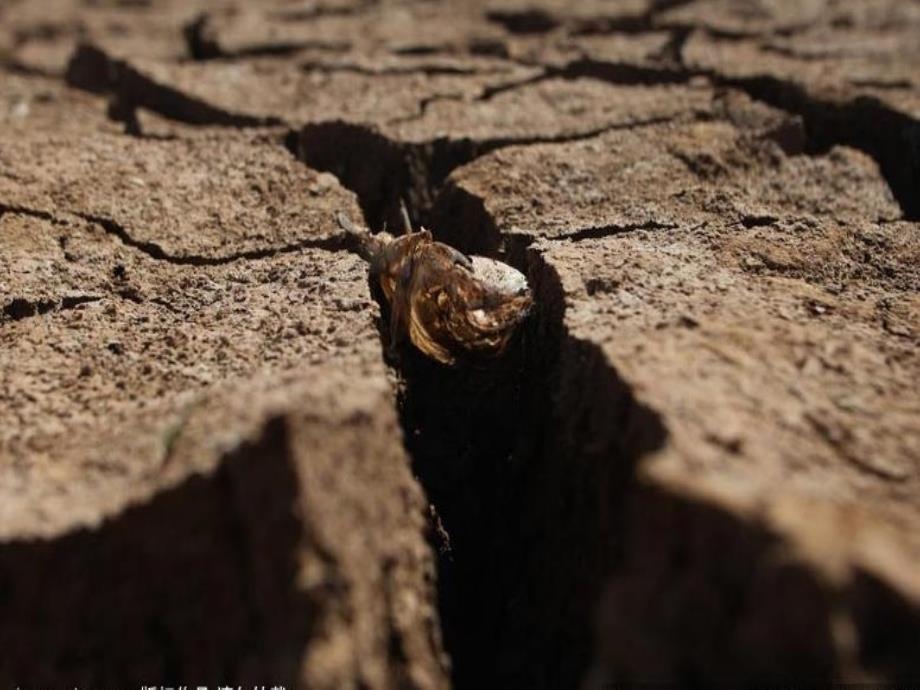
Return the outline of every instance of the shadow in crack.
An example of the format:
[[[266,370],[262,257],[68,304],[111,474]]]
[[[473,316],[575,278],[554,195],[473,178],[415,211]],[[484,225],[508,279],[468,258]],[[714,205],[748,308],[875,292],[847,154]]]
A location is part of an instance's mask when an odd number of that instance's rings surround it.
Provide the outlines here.
[[[149,503],[129,508],[95,530],[81,530],[59,538],[0,545],[0,649],[0,684],[11,685],[24,679],[35,686],[130,687],[149,679],[164,683],[207,684],[220,680],[296,687],[300,660],[316,616],[313,604],[296,588],[297,556],[306,538],[293,510],[299,483],[288,449],[286,431],[281,420],[269,423],[258,442],[240,447],[210,477],[194,476],[154,497]]]
[[[452,164],[464,158],[430,151],[412,154],[366,128],[331,122],[292,133],[287,143],[292,153],[312,166],[332,172],[357,194],[368,226],[379,230],[405,198],[412,218],[431,218],[435,236],[466,252],[503,259],[528,275],[537,306],[501,360],[450,369],[429,359],[407,344],[389,361],[399,377],[398,404],[405,445],[435,513],[429,538],[439,555],[438,594],[445,645],[451,656],[455,687],[576,687],[590,660],[593,631],[591,610],[601,593],[603,579],[621,556],[620,516],[639,459],[662,445],[667,435],[658,414],[638,402],[598,347],[568,335],[563,325],[565,301],[558,275],[523,238],[500,235],[482,204],[454,193],[440,194],[437,205],[430,203]],[[374,279],[369,286],[381,308],[380,337],[387,350],[389,308]],[[351,141],[344,152],[337,143]]]
[[[771,77],[755,77],[743,79],[727,79],[712,73],[714,83],[744,91],[754,98],[775,107],[800,115],[804,119],[809,153],[823,153],[838,145],[851,146],[864,152],[875,160],[906,220],[920,220],[920,121],[900,112],[873,98],[861,97],[841,103],[817,98],[798,85]]]
[[[785,542],[764,526],[707,501],[655,486],[637,485],[625,513],[625,556],[610,575],[596,614],[598,628],[596,657],[588,685],[595,688],[618,683],[653,682],[691,687],[709,687],[715,684],[747,685],[784,682],[829,684],[839,679],[840,661],[834,629],[835,594],[812,567],[783,553]]]
[[[312,168],[332,173],[347,187],[356,194],[367,226],[375,232],[385,227],[401,228],[398,203],[403,194],[412,194],[411,171],[401,146],[366,126],[335,121],[312,125],[290,132],[285,141],[286,147],[297,158]],[[414,198],[407,198],[407,202],[414,208],[417,202]]]
[[[885,676],[894,683],[915,683],[920,676],[920,607],[904,595],[893,590],[890,585],[877,576],[863,569],[857,569],[848,593],[854,613],[854,620],[860,632],[860,647],[861,663],[866,667],[883,671]]]
[[[689,687],[779,685],[783,684],[825,686],[848,681],[915,682],[920,675],[920,615],[916,606],[892,585],[856,566],[845,582],[834,582],[819,566],[797,556],[788,539],[757,518],[748,517],[707,499],[656,485],[636,485],[626,513],[625,557],[610,575],[596,613],[597,637],[595,661],[584,687],[604,687],[647,681]]]
[[[454,687],[575,687],[591,658],[592,609],[601,592],[602,580],[619,557],[619,514],[640,457],[662,445],[667,434],[657,414],[639,403],[597,347],[567,335],[563,326],[564,300],[558,277],[536,252],[521,245],[503,248],[502,257],[528,273],[538,306],[502,359],[475,367],[447,368],[404,346],[395,362],[400,378],[399,410],[407,449],[449,543],[439,560],[439,599],[445,644],[452,657]]]

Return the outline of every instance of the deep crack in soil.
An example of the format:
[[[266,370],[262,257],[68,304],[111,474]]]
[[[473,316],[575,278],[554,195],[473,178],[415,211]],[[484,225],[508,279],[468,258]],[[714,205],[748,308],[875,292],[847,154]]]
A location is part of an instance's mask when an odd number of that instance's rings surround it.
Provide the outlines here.
[[[859,149],[874,159],[907,220],[920,220],[920,122],[872,98],[864,97],[840,103],[815,98],[799,86],[771,77],[758,77],[747,79],[716,79],[716,83],[744,91],[753,98],[803,118],[807,140],[806,152],[813,154],[825,153],[835,146],[844,145]]]
[[[481,204],[467,203],[465,208],[436,209],[437,189],[399,188],[399,182],[408,179],[403,159],[382,136],[371,145],[351,129],[334,143],[354,142],[356,156],[363,155],[365,174],[343,175],[343,182],[355,192],[372,228],[402,199],[408,199],[412,218],[435,218],[434,235],[468,253],[500,258],[527,275],[537,306],[504,356],[490,363],[453,369],[440,365],[406,345],[390,363],[398,377],[398,408],[405,446],[433,509],[428,539],[438,556],[438,596],[445,646],[451,657],[454,687],[576,687],[591,661],[592,611],[626,536],[617,528],[625,523],[609,513],[626,509],[636,461],[665,443],[666,431],[658,414],[641,404],[596,346],[568,335],[563,325],[564,297],[559,278],[526,237],[501,235]],[[447,174],[437,153],[429,160],[417,156],[416,182],[423,180],[439,186]],[[388,304],[372,281],[371,289],[381,306],[380,335],[388,343]],[[343,161],[359,160],[338,149]],[[435,171],[425,166],[435,160]]]
[[[558,278],[536,251],[517,246],[502,256],[527,273],[539,306],[506,357],[480,369],[448,370],[410,351],[401,358],[400,417],[413,466],[448,535],[450,548],[439,560],[439,597],[446,646],[454,661],[454,687],[576,687],[590,660],[592,610],[621,536],[601,533],[622,522],[603,514],[611,509],[584,487],[606,486],[613,506],[624,506],[637,459],[664,442],[665,432],[658,415],[637,403],[631,392],[594,346],[569,336],[562,327],[563,297]]]
[[[332,173],[348,188],[356,193],[367,225],[374,231],[401,227],[400,204],[404,202],[414,224],[432,228],[435,233],[462,231],[462,227],[453,223],[450,216],[441,210],[446,179],[454,170],[487,154],[507,147],[549,143],[574,142],[593,138],[617,129],[634,129],[661,124],[674,119],[668,116],[655,116],[642,121],[607,124],[587,131],[555,136],[501,137],[483,139],[443,138],[417,143],[407,143],[393,140],[369,126],[340,121],[314,123],[289,132],[284,144],[292,154],[313,169]],[[486,233],[494,238],[494,228]]]
[[[239,261],[254,260],[312,249],[318,249],[328,251],[344,251],[353,243],[352,239],[343,234],[320,239],[306,239],[280,246],[231,253],[223,256],[209,256],[196,254],[178,255],[169,253],[155,242],[139,240],[131,236],[127,229],[117,222],[109,218],[82,212],[61,210],[67,213],[98,226],[108,234],[115,236],[126,246],[133,248],[152,259],[177,265],[200,266],[217,266]],[[19,206],[11,206],[0,203],[0,218],[4,213],[17,214],[49,221],[58,224],[66,224],[67,221],[47,211]],[[50,303],[44,311],[39,308],[39,313],[44,313],[55,306]],[[65,301],[62,308],[69,308]]]

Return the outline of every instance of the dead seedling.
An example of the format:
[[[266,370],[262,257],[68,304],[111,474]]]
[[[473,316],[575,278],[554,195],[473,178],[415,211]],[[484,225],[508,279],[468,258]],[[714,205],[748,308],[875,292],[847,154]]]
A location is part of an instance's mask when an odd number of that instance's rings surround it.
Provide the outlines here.
[[[375,234],[356,228],[343,213],[335,214],[341,228],[356,239],[359,254],[369,263],[371,273],[377,280],[390,308],[389,338],[391,351],[407,338],[424,354],[448,366],[473,359],[498,357],[506,350],[518,326],[530,312],[533,302],[526,278],[519,271],[499,261],[477,256],[470,257],[443,243],[434,240],[431,233],[423,228],[413,233],[405,209],[403,213],[404,234],[396,238],[386,232]]]

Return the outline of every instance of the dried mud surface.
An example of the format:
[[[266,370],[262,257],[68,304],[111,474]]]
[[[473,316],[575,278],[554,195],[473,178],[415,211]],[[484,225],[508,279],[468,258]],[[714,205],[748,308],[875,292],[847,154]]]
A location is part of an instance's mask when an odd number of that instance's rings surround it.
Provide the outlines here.
[[[316,688],[602,687],[636,680],[696,684],[780,681],[908,681],[920,679],[920,85],[920,3],[903,1],[553,0],[323,0],[312,2],[9,0],[0,3],[0,654],[0,683],[8,685],[269,684]],[[402,199],[413,219],[460,249],[506,260],[528,274],[538,305],[507,357],[487,367],[450,371],[410,350],[386,352],[385,306],[332,217],[339,210],[377,230],[396,224]]]

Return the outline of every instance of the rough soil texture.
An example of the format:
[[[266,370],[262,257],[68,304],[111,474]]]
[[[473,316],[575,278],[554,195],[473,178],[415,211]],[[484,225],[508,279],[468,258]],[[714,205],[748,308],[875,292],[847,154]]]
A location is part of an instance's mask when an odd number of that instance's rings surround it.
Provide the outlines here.
[[[920,671],[920,124],[920,3],[913,1],[546,0],[323,0],[316,2],[10,0],[0,3],[0,637],[0,683],[5,685],[270,684],[312,688],[599,687],[618,682],[917,681]],[[332,216],[339,210],[377,230],[397,224],[401,199],[414,220],[462,250],[505,260],[528,274],[538,305],[507,356],[486,368],[448,370],[413,351],[385,352],[385,306]]]

